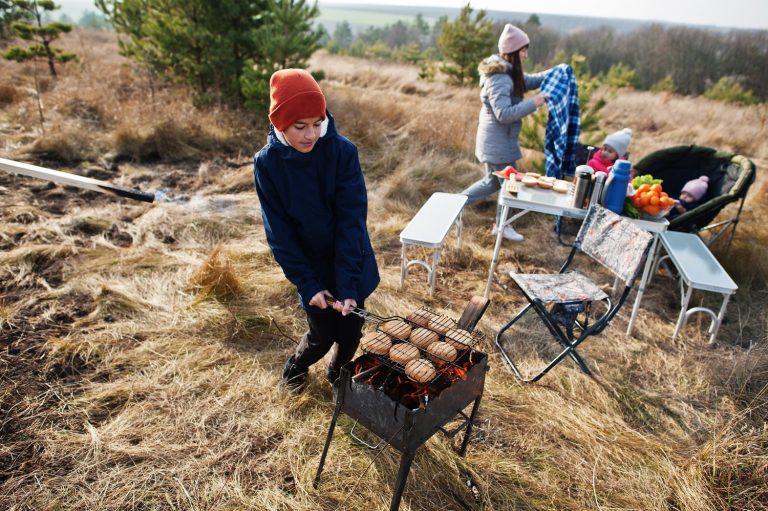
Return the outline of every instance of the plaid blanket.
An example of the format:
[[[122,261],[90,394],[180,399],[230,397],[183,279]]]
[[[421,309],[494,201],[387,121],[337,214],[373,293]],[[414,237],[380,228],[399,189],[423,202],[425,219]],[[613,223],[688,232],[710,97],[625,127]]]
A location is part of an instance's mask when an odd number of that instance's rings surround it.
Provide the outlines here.
[[[547,103],[549,114],[546,130],[544,149],[546,175],[561,178],[564,174],[573,175],[575,170],[575,153],[580,131],[580,118],[578,88],[572,68],[566,64],[560,64],[550,71],[540,86],[540,92],[550,95]]]

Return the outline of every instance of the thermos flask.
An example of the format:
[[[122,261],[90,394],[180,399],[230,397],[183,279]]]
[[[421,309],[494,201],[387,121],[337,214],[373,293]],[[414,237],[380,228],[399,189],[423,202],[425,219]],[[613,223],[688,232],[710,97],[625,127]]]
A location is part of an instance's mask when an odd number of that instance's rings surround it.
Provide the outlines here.
[[[606,190],[604,204],[606,208],[620,215],[624,208],[624,204],[631,171],[631,162],[620,159],[616,161],[605,185]]]
[[[592,176],[594,172],[592,168],[586,165],[580,165],[575,170],[575,185],[572,203],[572,207],[579,208],[584,208],[588,201],[592,184]]]
[[[603,190],[607,174],[603,172],[597,172],[594,177],[594,181],[592,187],[592,192],[591,197],[589,203],[589,207],[598,204],[602,205],[601,197]]]

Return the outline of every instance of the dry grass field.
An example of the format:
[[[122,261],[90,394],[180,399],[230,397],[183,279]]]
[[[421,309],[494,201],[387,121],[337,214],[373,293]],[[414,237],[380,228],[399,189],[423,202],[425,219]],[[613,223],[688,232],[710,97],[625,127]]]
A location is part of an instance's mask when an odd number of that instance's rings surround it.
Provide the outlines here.
[[[277,389],[279,370],[305,326],[293,289],[269,254],[252,183],[252,154],[265,142],[265,120],[224,107],[196,110],[185,92],[160,85],[118,54],[113,35],[76,32],[63,41],[81,60],[62,69],[57,83],[38,70],[45,124],[41,127],[32,64],[0,63],[0,156],[166,193],[170,200],[147,205],[3,173],[0,189],[0,510],[388,510],[400,456],[393,448],[375,451],[356,445],[348,434],[352,421],[341,417],[319,488],[311,486],[333,409],[331,389],[324,380],[324,361],[313,368],[310,385],[299,398]],[[491,363],[474,435],[465,458],[456,455],[457,442],[436,434],[417,453],[401,507],[403,511],[464,510],[768,510],[768,230],[762,222],[768,215],[768,110],[765,105],[738,107],[700,99],[621,90],[610,94],[603,116],[603,129],[634,128],[633,154],[640,155],[672,145],[693,143],[745,153],[759,168],[730,252],[715,252],[739,286],[714,347],[707,347],[706,320],[694,316],[678,339],[671,341],[679,305],[677,284],[665,275],[656,276],[646,295],[632,338],[625,335],[629,306],[602,336],[586,342],[581,350],[597,374],[591,379],[567,360],[536,385],[519,385],[492,347],[493,333],[523,304],[520,294],[504,288],[508,269],[552,271],[568,252],[557,244],[550,217],[529,215],[519,223],[525,242],[505,244],[490,307],[479,325]],[[424,272],[416,268],[401,291],[399,232],[432,191],[459,191],[482,173],[473,156],[478,91],[416,81],[416,68],[316,55],[311,67],[326,71],[325,91],[340,130],[358,145],[369,191],[369,227],[383,279],[367,308],[384,315],[404,314],[425,304],[456,319],[471,296],[483,292],[493,245],[490,229],[495,206],[491,199],[467,210],[462,249],[447,249],[440,263],[436,296],[428,295]],[[694,301],[711,305],[711,297],[695,294]]]

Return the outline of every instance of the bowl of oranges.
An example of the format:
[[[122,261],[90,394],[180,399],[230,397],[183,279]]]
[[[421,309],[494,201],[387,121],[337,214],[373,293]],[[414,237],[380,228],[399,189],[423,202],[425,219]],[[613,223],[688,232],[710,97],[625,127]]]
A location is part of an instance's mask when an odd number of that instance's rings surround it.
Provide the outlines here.
[[[660,220],[666,216],[674,206],[675,202],[663,189],[661,182],[651,183],[646,183],[639,184],[630,198],[631,203],[641,214],[641,219],[652,220]]]

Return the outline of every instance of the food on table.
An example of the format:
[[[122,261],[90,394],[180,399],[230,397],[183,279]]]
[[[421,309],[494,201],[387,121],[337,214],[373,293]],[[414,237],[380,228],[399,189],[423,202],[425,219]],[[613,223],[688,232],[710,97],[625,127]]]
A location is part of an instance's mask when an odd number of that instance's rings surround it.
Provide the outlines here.
[[[511,165],[509,165],[497,173],[499,174],[499,175],[507,179],[513,178],[519,172]]]
[[[451,319],[447,317],[443,316],[438,316],[430,321],[428,327],[431,330],[438,333],[438,334],[443,335],[450,330],[456,326]]]
[[[406,365],[409,361],[420,358],[420,353],[418,348],[408,343],[400,343],[392,346],[389,352],[389,358],[394,362],[401,365]]]
[[[562,193],[567,193],[569,188],[568,183],[567,181],[561,180],[556,180],[553,185],[553,189],[555,192]]]
[[[424,349],[433,343],[439,340],[438,334],[426,328],[414,328],[410,334],[409,341],[420,348]]]
[[[385,356],[388,355],[392,345],[392,339],[387,333],[373,331],[366,334],[361,340],[361,350],[366,353]]]
[[[641,184],[635,189],[634,193],[629,200],[629,205],[637,209],[640,213],[644,213],[651,216],[656,216],[668,212],[674,204],[674,200],[667,193],[663,191],[660,180],[653,179],[651,175],[644,175]],[[628,216],[633,216],[634,212],[631,207],[624,207]],[[634,182],[639,178],[635,178]]]
[[[411,333],[412,327],[404,321],[399,319],[395,319],[384,322],[380,325],[379,330],[390,335],[391,336],[401,340],[407,340]]]
[[[542,176],[538,178],[537,183],[538,187],[542,188],[543,189],[552,189],[555,181],[556,179],[553,177],[550,177]]]
[[[435,366],[428,360],[422,358],[418,358],[408,362],[405,367],[405,373],[411,380],[422,383],[428,382],[434,378],[436,374]]]
[[[522,184],[526,186],[531,187],[537,186],[538,182],[538,178],[533,177],[529,176],[525,176],[522,180]]]
[[[454,328],[445,333],[445,341],[457,350],[462,350],[471,347],[474,342],[474,340],[470,332],[459,328]]]
[[[455,360],[457,356],[457,350],[447,342],[439,341],[433,343],[427,347],[426,351],[429,359],[439,366]]]

